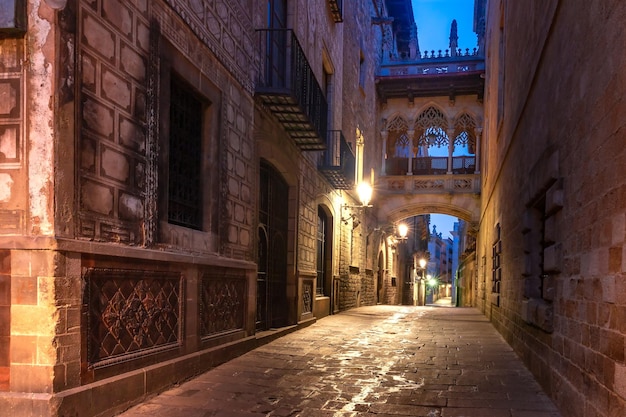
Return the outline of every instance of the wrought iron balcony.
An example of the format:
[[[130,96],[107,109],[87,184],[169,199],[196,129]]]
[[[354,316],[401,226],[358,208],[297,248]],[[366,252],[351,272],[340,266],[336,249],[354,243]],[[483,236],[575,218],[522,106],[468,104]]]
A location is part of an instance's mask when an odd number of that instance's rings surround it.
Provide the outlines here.
[[[327,113],[328,106],[322,90],[293,31],[289,29],[264,29],[257,31],[262,60],[256,87],[255,93],[277,118],[298,146],[303,150],[326,150]]]
[[[342,131],[336,130],[330,130],[327,136],[327,148],[320,156],[318,163],[318,169],[336,189],[350,190],[354,189],[355,183],[355,156],[352,148],[343,135]]]
[[[343,6],[343,0],[328,0],[329,4],[333,18],[336,23],[343,22],[343,16],[342,12]]]

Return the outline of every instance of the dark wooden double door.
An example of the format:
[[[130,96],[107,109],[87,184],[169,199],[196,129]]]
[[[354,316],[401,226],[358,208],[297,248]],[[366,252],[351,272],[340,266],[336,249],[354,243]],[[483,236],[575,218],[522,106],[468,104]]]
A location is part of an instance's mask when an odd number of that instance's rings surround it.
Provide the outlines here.
[[[288,222],[288,186],[278,171],[266,163],[262,163],[260,168],[258,252],[257,299],[257,313],[256,326],[259,331],[288,325],[288,306],[286,289],[287,285],[287,244]]]

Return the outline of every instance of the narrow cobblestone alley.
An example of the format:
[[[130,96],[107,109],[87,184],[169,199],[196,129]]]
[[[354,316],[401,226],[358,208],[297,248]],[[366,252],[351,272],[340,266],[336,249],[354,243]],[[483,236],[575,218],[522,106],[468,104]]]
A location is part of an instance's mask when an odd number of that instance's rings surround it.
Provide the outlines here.
[[[349,416],[506,417],[559,417],[559,413],[525,367],[484,316],[474,309],[433,307],[377,306],[359,308],[325,318],[302,330],[289,334],[148,400],[123,413],[122,417],[297,416],[307,417],[328,416]]]

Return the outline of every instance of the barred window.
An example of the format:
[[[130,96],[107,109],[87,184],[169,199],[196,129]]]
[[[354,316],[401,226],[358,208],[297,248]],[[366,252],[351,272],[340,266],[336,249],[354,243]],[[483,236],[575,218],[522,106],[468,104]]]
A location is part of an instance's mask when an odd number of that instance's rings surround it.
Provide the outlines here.
[[[202,151],[203,112],[205,104],[194,94],[193,90],[176,77],[172,75],[170,90],[170,118],[169,151],[168,222],[194,229],[201,230],[203,225],[202,212],[202,163],[201,159]]]
[[[501,227],[499,223],[495,226],[495,231],[494,242],[492,248],[492,303],[499,306],[499,296],[501,292],[502,272],[501,258],[502,250],[501,231]]]

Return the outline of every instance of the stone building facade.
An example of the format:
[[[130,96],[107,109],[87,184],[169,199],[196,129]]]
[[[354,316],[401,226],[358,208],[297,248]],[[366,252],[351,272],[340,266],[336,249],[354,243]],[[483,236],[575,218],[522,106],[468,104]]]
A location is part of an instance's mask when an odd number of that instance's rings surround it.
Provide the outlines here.
[[[386,13],[383,1],[346,3],[331,1],[46,0],[10,1],[1,2],[17,8],[10,18],[0,14],[0,347],[0,408],[18,416],[110,415],[151,394],[265,342],[268,328],[290,331],[339,310],[377,302],[376,261],[382,239],[371,238],[376,223],[370,208],[361,206],[353,187],[360,181],[369,182],[376,121],[369,116],[377,111],[374,71],[380,59],[381,28],[371,24],[372,15]],[[284,102],[297,111],[296,119],[285,119]]]
[[[624,100],[626,55],[620,52],[626,44],[626,37],[621,28],[626,15],[626,4],[618,1],[601,2],[555,1],[526,3],[511,1],[489,1],[487,20],[487,57],[484,138],[482,213],[477,248],[478,285],[476,302],[529,367],[567,417],[626,415],[626,303],[626,176],[625,104]]]

